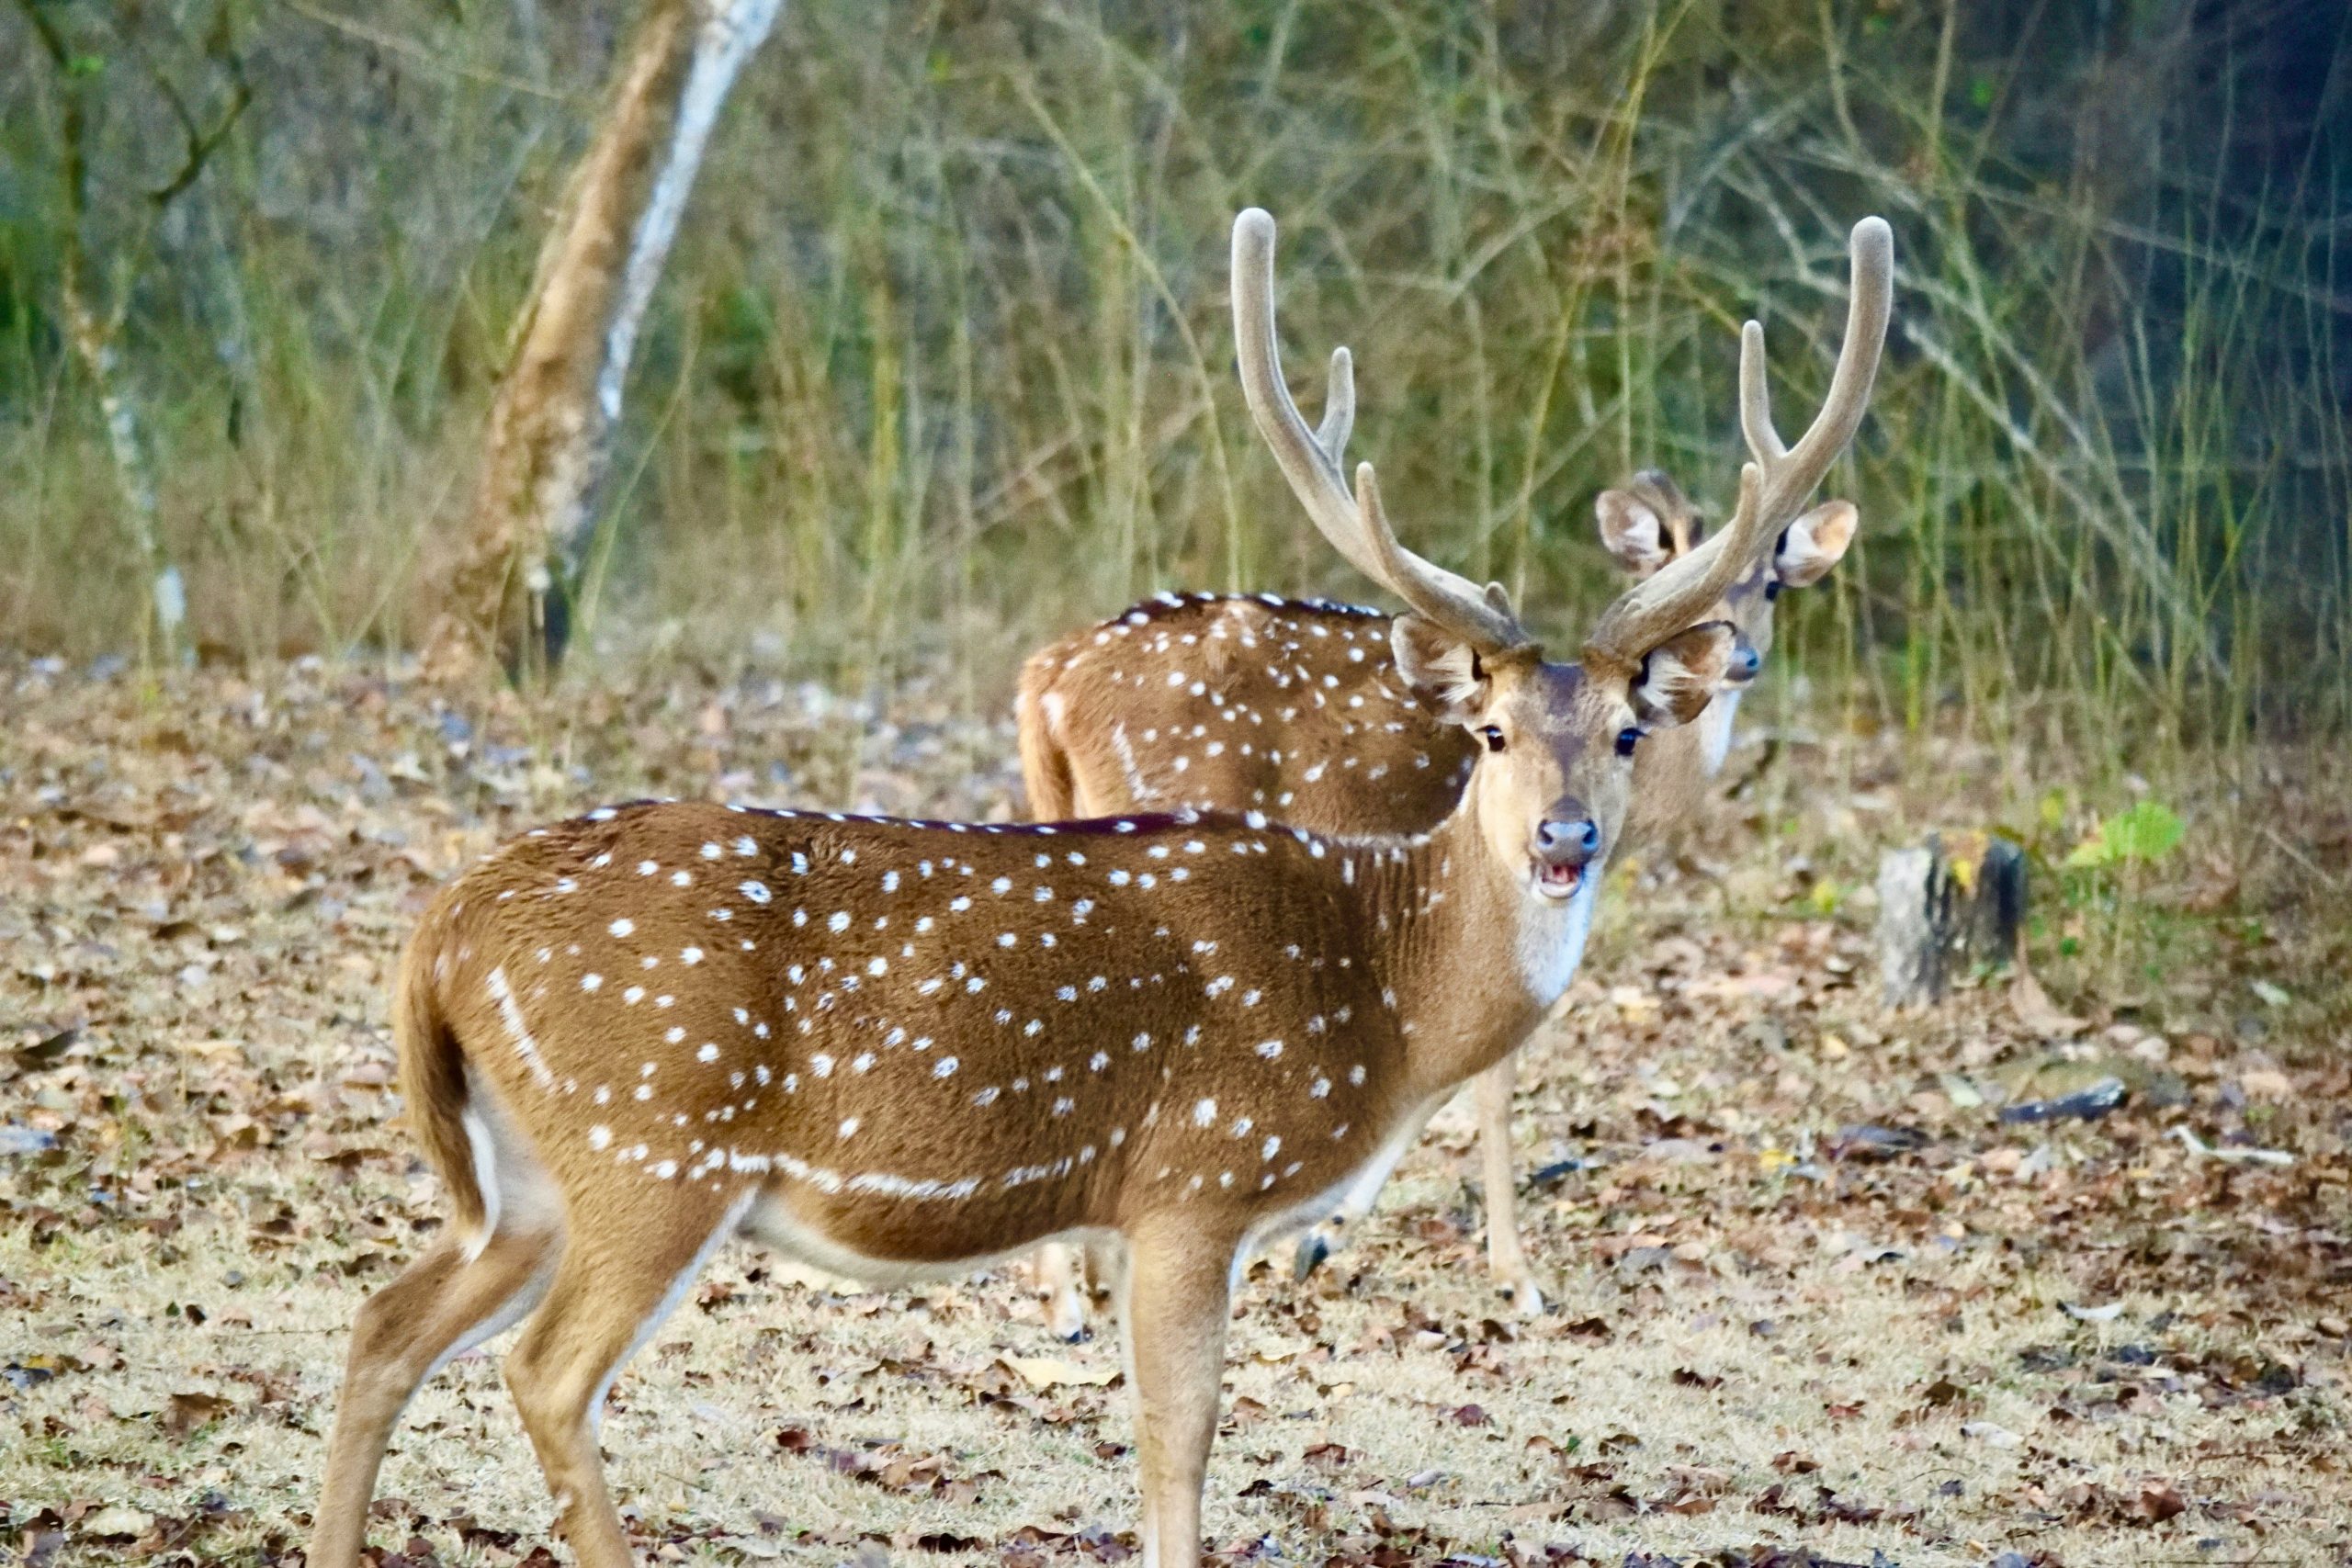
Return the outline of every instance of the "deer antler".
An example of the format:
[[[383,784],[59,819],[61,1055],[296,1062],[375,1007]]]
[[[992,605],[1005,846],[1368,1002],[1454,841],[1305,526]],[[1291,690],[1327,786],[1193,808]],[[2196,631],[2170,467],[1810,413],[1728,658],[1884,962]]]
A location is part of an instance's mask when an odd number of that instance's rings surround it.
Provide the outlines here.
[[[1320,432],[1311,432],[1290,394],[1280,367],[1272,285],[1275,226],[1269,213],[1252,207],[1237,216],[1232,235],[1232,300],[1238,356],[1246,399],[1257,426],[1316,526],[1357,570],[1396,593],[1419,613],[1488,653],[1526,645],[1532,640],[1518,621],[1499,583],[1483,589],[1408,550],[1397,542],[1382,510],[1371,463],[1358,466],[1356,495],[1351,495],[1340,460],[1354,412],[1351,362],[1345,347],[1334,351],[1325,421]]]
[[[1698,617],[1774,543],[1850,440],[1866,408],[1889,321],[1892,289],[1892,234],[1884,220],[1869,216],[1854,226],[1849,241],[1851,277],[1849,318],[1844,343],[1820,412],[1792,449],[1784,445],[1771,423],[1762,328],[1753,320],[1743,326],[1739,367],[1740,423],[1752,460],[1742,467],[1736,507],[1726,527],[1703,545],[1624,592],[1604,613],[1584,642],[1584,661],[1631,670],[1653,647]]]

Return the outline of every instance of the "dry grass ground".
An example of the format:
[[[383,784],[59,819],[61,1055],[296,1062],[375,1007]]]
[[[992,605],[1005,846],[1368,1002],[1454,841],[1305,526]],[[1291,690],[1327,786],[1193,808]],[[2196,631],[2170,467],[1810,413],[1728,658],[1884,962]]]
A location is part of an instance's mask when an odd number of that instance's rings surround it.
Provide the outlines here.
[[[2316,923],[2352,830],[2342,795],[2305,794],[2295,758],[2278,758],[2193,827],[2207,844],[2116,941],[2097,903],[2052,908],[2047,940],[2086,954],[2050,975],[2073,1020],[1981,987],[1930,1021],[1885,1016],[1873,999],[1864,886],[1877,848],[2008,792],[1996,759],[1851,740],[1783,758],[1695,845],[1616,874],[1612,911],[1565,1021],[1532,1044],[1516,1125],[1533,1251],[1554,1286],[1549,1315],[1514,1324],[1485,1287],[1464,1120],[1410,1156],[1356,1247],[1299,1288],[1282,1259],[1253,1270],[1235,1322],[1227,1426],[1209,1476],[1208,1532],[1227,1558],[1287,1562],[2064,1563],[2351,1561],[2352,1172],[2342,931]],[[282,1562],[301,1542],[351,1313],[443,1220],[437,1194],[393,1120],[385,988],[399,942],[434,882],[507,831],[608,796],[703,792],[1002,817],[1015,807],[1009,733],[915,687],[872,713],[786,684],[681,684],[459,715],[382,680],[315,669],[176,678],[162,692],[13,664],[0,685],[0,1558],[54,1568],[103,1560]],[[1122,1559],[1135,1508],[1114,1332],[1074,1348],[1048,1341],[1022,1279],[1003,1271],[909,1295],[831,1295],[734,1248],[617,1384],[605,1444],[647,1553],[663,1562]],[[413,1404],[385,1474],[375,1540],[413,1559],[502,1566],[541,1551],[550,1510],[490,1357],[447,1371]],[[1995,1108],[2116,1073],[2134,1092],[2104,1121],[2004,1125]]]

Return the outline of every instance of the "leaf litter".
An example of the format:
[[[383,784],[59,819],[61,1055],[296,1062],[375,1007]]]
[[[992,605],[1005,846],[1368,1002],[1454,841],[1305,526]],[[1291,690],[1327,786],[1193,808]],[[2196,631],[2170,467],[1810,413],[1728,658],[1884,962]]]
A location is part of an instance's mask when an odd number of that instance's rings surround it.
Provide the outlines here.
[[[1467,1117],[1442,1118],[1354,1241],[1302,1287],[1272,1258],[1246,1274],[1205,1510],[1213,1557],[1379,1564],[2138,1562],[2154,1555],[2332,1562],[2352,1544],[2341,1451],[2352,1256],[2341,931],[2232,946],[2136,992],[2013,999],[1988,985],[1927,1019],[1884,1015],[1869,997],[1867,911],[1823,913],[1822,881],[1866,882],[1867,834],[1781,771],[1693,841],[1615,871],[1610,917],[1564,1014],[1526,1053],[1515,1124],[1524,1229],[1554,1310],[1515,1321],[1487,1285]],[[1019,800],[1008,725],[960,716],[944,677],[863,703],[771,679],[676,675],[534,706],[506,695],[463,707],[397,681],[320,666],[96,681],[19,661],[0,674],[0,1532],[20,1562],[281,1561],[299,1552],[352,1310],[445,1223],[438,1193],[398,1126],[384,990],[401,941],[436,882],[513,830],[608,798],[679,793],[1007,819]],[[1135,1553],[1132,1437],[1112,1324],[1080,1348],[1053,1342],[1017,1267],[899,1295],[841,1292],[733,1247],[613,1391],[613,1476],[647,1558],[1122,1562]],[[374,1533],[381,1563],[548,1563],[548,1505],[494,1370],[481,1354],[455,1362],[415,1400],[388,1464]],[[2111,1090],[2116,1103],[2005,1124],[2000,1109]],[[1932,790],[1970,775],[1952,757],[1897,820],[1972,807]],[[1892,768],[1891,754],[1851,740],[1856,777]],[[2266,885],[2252,866],[2236,876],[2239,917]]]

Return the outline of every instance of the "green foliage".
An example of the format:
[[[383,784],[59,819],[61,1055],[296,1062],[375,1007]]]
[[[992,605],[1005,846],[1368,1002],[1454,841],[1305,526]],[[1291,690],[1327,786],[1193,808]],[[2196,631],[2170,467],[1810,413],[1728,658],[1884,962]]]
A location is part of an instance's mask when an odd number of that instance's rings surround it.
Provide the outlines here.
[[[2126,810],[2105,819],[2095,835],[2077,845],[2062,863],[2069,869],[2099,868],[2130,865],[2152,865],[2165,859],[2181,842],[2186,831],[2184,823],[2169,807],[2154,800],[2143,800]]]

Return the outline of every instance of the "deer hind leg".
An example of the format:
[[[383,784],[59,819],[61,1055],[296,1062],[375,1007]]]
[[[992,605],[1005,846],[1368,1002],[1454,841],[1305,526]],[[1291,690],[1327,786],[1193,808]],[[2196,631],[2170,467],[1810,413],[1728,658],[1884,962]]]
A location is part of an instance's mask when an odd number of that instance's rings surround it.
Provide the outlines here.
[[[365,1303],[355,1322],[308,1560],[316,1568],[354,1568],[364,1547],[367,1514],[382,1458],[397,1418],[422,1382],[447,1361],[505,1328],[527,1312],[546,1287],[558,1235],[546,1231],[493,1233],[472,1258],[458,1240],[446,1237]]]
[[[1335,1210],[1309,1227],[1300,1237],[1294,1255],[1293,1271],[1295,1280],[1304,1281],[1329,1258],[1345,1248],[1350,1227],[1367,1215],[1377,1194],[1376,1189],[1360,1202],[1352,1189]]]
[[[1426,1100],[1396,1126],[1386,1145],[1355,1173],[1332,1212],[1309,1228],[1298,1242],[1294,1261],[1294,1278],[1304,1281],[1326,1258],[1343,1247],[1351,1226],[1370,1213],[1396,1164],[1414,1143],[1438,1109],[1453,1097],[1451,1090]]]
[[[1507,1055],[1476,1078],[1476,1089],[1484,1181],[1489,1271],[1519,1315],[1538,1316],[1544,1309],[1544,1296],[1526,1258],[1517,1223],[1510,1121],[1514,1082],[1514,1056]]]
[[[605,1393],[628,1358],[658,1329],[717,1247],[735,1232],[752,1195],[744,1191],[730,1199],[648,1179],[642,1202],[599,1205],[593,1231],[577,1227],[566,1246],[552,1285],[506,1363],[508,1384],[556,1505],[559,1523],[580,1568],[628,1568],[631,1553],[605,1484],[596,1436]]]
[[[1124,1278],[1126,1263],[1123,1247],[1117,1241],[1093,1238],[1082,1243],[1081,1255],[1085,1270],[1082,1288],[1089,1302],[1115,1301]]]
[[[1188,1231],[1171,1217],[1132,1236],[1125,1264],[1123,1313],[1136,1413],[1142,1510],[1143,1568],[1196,1568],[1199,1557],[1201,1494],[1218,1416],[1237,1240]]]

